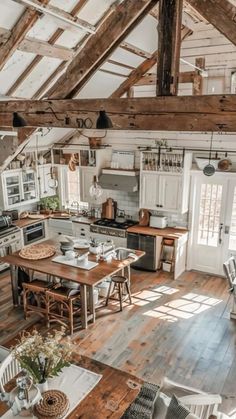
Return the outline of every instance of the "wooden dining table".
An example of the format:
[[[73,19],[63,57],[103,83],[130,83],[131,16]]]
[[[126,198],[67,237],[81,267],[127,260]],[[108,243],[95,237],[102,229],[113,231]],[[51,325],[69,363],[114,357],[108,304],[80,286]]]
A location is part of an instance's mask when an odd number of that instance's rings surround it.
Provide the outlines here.
[[[87,357],[74,353],[72,361],[75,364],[81,367],[102,375],[101,379],[95,387],[91,391],[77,406],[70,414],[66,416],[66,419],[74,419],[78,418],[89,419],[116,419],[121,418],[124,413],[137,396],[143,383],[143,380],[121,370],[112,367]],[[10,408],[4,402],[0,402],[0,417]],[[11,389],[14,385],[12,382]],[[7,391],[11,391],[9,387]]]
[[[61,254],[59,247],[61,243],[51,240],[47,240],[43,243],[55,246],[57,252],[51,257],[38,260],[34,260],[24,259],[19,255],[19,251],[1,258],[5,262],[10,264],[12,295],[14,307],[19,305],[18,282],[18,267],[28,270],[70,281],[80,284],[81,312],[81,321],[83,329],[88,327],[88,321],[96,322],[95,321],[94,287],[104,281],[104,279],[113,275],[120,271],[124,272],[125,268],[128,268],[134,261],[134,259],[130,257],[122,261],[113,259],[99,261],[97,266],[96,266],[90,270],[81,269],[83,268],[69,266],[61,263],[54,262],[53,260],[57,254]],[[137,258],[141,257],[146,253],[138,250],[133,250]],[[94,261],[96,259],[95,255],[89,255],[89,260]],[[88,293],[88,302],[87,299],[87,291]]]

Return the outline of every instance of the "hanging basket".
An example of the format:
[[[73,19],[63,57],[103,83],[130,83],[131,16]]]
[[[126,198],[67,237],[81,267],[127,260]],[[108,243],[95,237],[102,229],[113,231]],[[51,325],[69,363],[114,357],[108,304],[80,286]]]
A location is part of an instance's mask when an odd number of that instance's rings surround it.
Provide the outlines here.
[[[87,139],[89,139],[89,145],[90,149],[96,149],[101,147],[102,143],[102,139],[100,138],[95,137],[91,137]]]

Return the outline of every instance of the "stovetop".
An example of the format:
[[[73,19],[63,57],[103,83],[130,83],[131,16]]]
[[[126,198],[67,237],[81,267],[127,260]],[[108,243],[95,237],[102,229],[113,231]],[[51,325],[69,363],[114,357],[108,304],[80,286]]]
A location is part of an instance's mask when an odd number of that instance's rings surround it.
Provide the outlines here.
[[[19,231],[19,228],[16,226],[11,226],[9,227],[5,227],[7,228],[0,229],[0,238],[7,236],[10,234],[14,233]]]
[[[120,229],[125,230],[130,227],[138,223],[139,222],[130,219],[122,221],[122,222],[114,220],[103,218],[105,219],[100,219],[94,222],[93,224],[98,226],[112,228]]]

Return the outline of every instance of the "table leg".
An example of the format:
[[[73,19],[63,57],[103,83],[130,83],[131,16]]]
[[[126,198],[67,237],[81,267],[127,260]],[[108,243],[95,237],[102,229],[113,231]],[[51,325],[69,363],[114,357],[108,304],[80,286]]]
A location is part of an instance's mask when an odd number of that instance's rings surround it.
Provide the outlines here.
[[[89,310],[92,315],[92,322],[95,323],[95,312],[94,295],[94,288],[93,286],[89,286],[88,290],[89,296]]]
[[[12,290],[12,294],[13,304],[15,307],[19,306],[19,302],[18,287],[18,267],[14,265],[10,265],[11,284]]]
[[[88,325],[87,314],[87,289],[86,285],[84,285],[80,284],[80,288],[81,304],[81,317],[82,327],[85,329],[87,329]]]

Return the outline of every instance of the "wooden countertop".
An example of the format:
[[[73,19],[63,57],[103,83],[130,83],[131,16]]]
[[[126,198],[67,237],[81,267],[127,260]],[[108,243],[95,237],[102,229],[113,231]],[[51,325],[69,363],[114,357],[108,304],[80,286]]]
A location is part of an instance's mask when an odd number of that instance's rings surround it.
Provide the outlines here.
[[[13,222],[13,226],[14,225],[18,227],[23,228],[29,225],[37,223],[41,221],[43,221],[48,218],[50,218],[47,216],[43,216],[45,217],[36,218],[32,219],[27,217],[27,218],[20,219]]]
[[[65,279],[89,286],[94,286],[102,282],[104,278],[105,278],[118,272],[123,268],[130,265],[135,261],[132,257],[121,261],[112,259],[110,262],[103,261],[99,261],[99,265],[90,270],[86,270],[76,267],[72,267],[51,261],[57,254],[61,254],[59,247],[60,243],[52,240],[47,240],[43,243],[53,245],[57,248],[57,253],[50,258],[41,259],[36,261],[24,259],[19,256],[19,252],[16,252],[10,255],[4,256],[1,260],[15,266],[20,266],[24,268],[29,269],[46,274],[50,273],[53,276]],[[139,259],[141,257],[146,253],[135,249],[134,252]],[[95,255],[89,255],[89,260],[93,261],[97,260]]]
[[[146,235],[160,236],[173,239],[178,239],[182,237],[187,234],[188,234],[188,230],[169,227],[163,229],[146,226],[143,226],[135,225],[131,227],[129,227],[127,231],[131,233],[136,233]]]
[[[78,217],[71,217],[71,221],[77,223],[89,225],[93,223],[97,220],[97,218],[91,217],[80,216]]]

